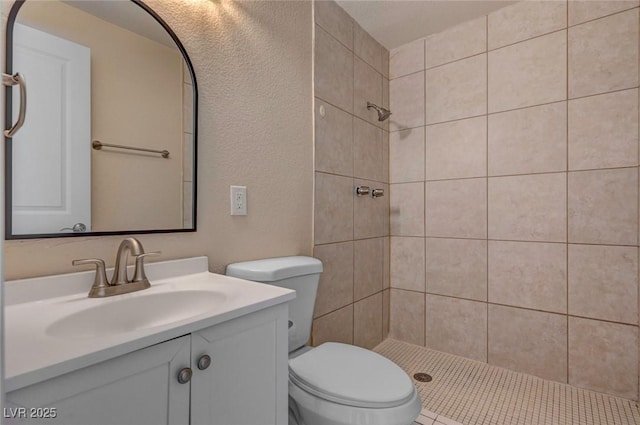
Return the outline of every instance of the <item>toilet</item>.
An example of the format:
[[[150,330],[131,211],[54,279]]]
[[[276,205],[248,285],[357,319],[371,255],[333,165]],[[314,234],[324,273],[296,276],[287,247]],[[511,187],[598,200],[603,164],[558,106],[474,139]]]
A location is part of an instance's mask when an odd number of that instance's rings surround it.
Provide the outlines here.
[[[419,396],[409,376],[395,363],[372,351],[347,344],[328,342],[314,348],[306,345],[310,336],[315,300],[320,274],[323,269],[321,261],[312,257],[297,256],[276,258],[230,264],[227,268],[226,275],[295,290],[296,297],[289,305],[289,425],[411,425],[420,413],[421,403]]]

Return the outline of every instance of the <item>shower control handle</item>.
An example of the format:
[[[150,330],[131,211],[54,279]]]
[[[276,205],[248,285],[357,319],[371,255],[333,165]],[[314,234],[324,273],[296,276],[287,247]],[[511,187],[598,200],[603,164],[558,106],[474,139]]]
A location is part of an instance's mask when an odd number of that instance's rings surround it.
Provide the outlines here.
[[[371,192],[372,197],[374,197],[375,198],[384,196],[384,189],[373,189]]]
[[[357,196],[361,196],[366,195],[370,193],[370,187],[366,186],[358,186],[355,188],[355,192]]]

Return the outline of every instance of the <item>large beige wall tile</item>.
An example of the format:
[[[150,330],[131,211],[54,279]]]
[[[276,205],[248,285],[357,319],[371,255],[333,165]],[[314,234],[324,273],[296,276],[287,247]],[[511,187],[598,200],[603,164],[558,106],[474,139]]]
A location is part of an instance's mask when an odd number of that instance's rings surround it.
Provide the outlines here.
[[[566,109],[566,102],[559,102],[550,104],[489,115],[488,122],[488,170],[490,176],[566,171],[567,116]]]
[[[568,181],[569,242],[578,243],[613,244],[626,245],[638,245],[638,168],[629,168],[625,169],[570,172]]]
[[[426,71],[426,94],[428,101],[426,105],[426,123],[431,124],[486,114],[487,78],[487,57],[485,53],[435,68],[430,69]]]
[[[183,228],[192,228],[194,223],[193,222],[193,182],[184,181],[182,187],[183,185],[183,203],[182,207],[183,221]]]
[[[367,297],[375,293],[380,292],[383,288],[383,263],[382,259],[383,253],[383,238],[367,239],[354,241],[354,298],[356,301]]]
[[[354,305],[354,344],[365,348],[370,349],[382,342],[383,336],[382,291],[374,295],[357,302]]]
[[[325,342],[339,342],[349,344],[353,344],[353,303],[345,307],[318,318],[313,321],[312,332],[312,345],[317,346]]]
[[[500,177],[489,178],[488,189],[488,216],[489,226],[488,235],[492,239],[534,241],[559,242],[566,241],[566,174],[562,173],[533,175]]]
[[[567,20],[566,1],[521,1],[514,5],[502,8],[488,15],[488,44],[490,50],[566,28]]]
[[[367,109],[367,101],[378,105],[382,105],[382,81],[383,77],[372,67],[359,58],[354,56],[354,114],[359,117],[375,125],[379,124],[377,111],[371,109]]]
[[[483,362],[487,362],[487,304],[485,303],[428,294],[426,298],[426,346],[433,349],[461,356]]]
[[[569,249],[569,314],[579,316],[638,325],[638,247],[576,245],[570,244]]]
[[[488,317],[488,363],[560,382],[567,382],[567,317],[562,315],[489,304]]]
[[[334,1],[330,0],[328,1],[318,1],[314,2],[314,19],[317,24],[351,50],[353,47],[353,19]]]
[[[569,383],[576,386],[625,398],[636,400],[638,395],[638,327],[579,318],[569,317]]]
[[[389,199],[388,194],[390,185],[373,181],[361,180],[354,180],[354,186],[351,190],[354,204],[353,239],[361,239],[386,236],[388,232]],[[360,185],[368,186],[372,189],[377,188],[382,188],[385,192],[385,197],[375,198],[369,196],[365,196],[355,197],[354,190],[355,187]]]
[[[573,98],[638,86],[638,8],[625,12],[582,24],[569,29],[569,97]]]
[[[569,25],[576,25],[591,20],[603,17],[614,13],[632,8],[637,7],[639,3],[638,0],[569,0],[568,3]]]
[[[617,92],[577,99],[569,101],[569,131],[568,135],[569,149],[569,169],[574,170],[634,166],[638,164],[638,89],[632,89]]]
[[[182,106],[183,132],[186,133],[193,134],[194,121],[193,112],[193,108],[194,104],[193,99],[193,90],[183,86],[183,108]]]
[[[489,241],[488,267],[489,271],[489,301],[494,303],[561,313],[566,313],[567,307],[567,266],[566,261],[567,251],[566,244],[527,242],[515,242]]]
[[[405,237],[390,237],[390,284],[392,288],[396,288],[422,292],[425,292],[425,242],[424,238]]]
[[[183,181],[193,181],[196,176],[194,176],[194,159],[194,138],[193,134],[187,133],[183,133],[182,156],[183,154],[183,167],[182,171],[183,177]]]
[[[377,72],[382,73],[383,55],[384,48],[359,25],[354,22],[354,53],[374,68]]]
[[[360,119],[354,117],[353,128],[353,171],[355,177],[364,179],[382,182],[383,178],[383,130]]]
[[[488,69],[488,97],[489,112],[496,112],[558,101],[566,99],[567,47],[565,31],[560,31],[496,50],[489,52]]]
[[[424,88],[425,80],[424,72],[418,72],[413,74],[391,80],[389,89],[390,93],[390,109],[393,114],[389,119],[390,131],[418,127],[424,125],[425,97],[425,92]]]
[[[448,179],[486,176],[487,116],[473,118],[434,125],[426,127],[426,180]]]
[[[390,286],[390,237],[384,237],[383,240],[383,288],[387,290]]]
[[[430,36],[426,38],[426,67],[429,68],[444,64],[485,52],[487,49],[487,18],[484,16],[479,18],[460,24],[439,33]]]
[[[344,241],[353,239],[354,223],[353,217],[354,205],[353,179],[339,176],[316,172],[315,187],[315,212],[314,216],[315,244],[320,244]]]
[[[382,309],[383,331],[383,339],[387,338],[389,334],[389,327],[390,321],[389,323],[390,305],[390,293],[391,291],[387,289],[382,292],[382,299],[383,305]]]
[[[426,289],[428,293],[458,297],[482,301],[487,301],[487,240],[481,240],[432,238],[426,238]]]
[[[416,292],[392,289],[390,295],[390,322],[389,337],[418,345],[424,346],[425,342],[425,294]]]
[[[393,132],[389,136],[389,178],[391,183],[396,183],[418,181],[423,181],[425,178],[425,126],[411,129]]]
[[[390,77],[390,53],[383,45],[382,50],[382,67],[381,72],[385,79],[389,79]]]
[[[420,39],[403,45],[391,50],[390,52],[389,65],[389,77],[392,79],[417,72],[425,69],[425,39]]]
[[[425,191],[423,182],[416,182],[414,183],[408,183],[394,184],[390,185],[390,227],[391,235],[396,236],[424,236],[424,199]]]
[[[353,119],[351,115],[317,98],[315,100],[315,161],[316,171],[321,171],[349,176],[353,176]],[[320,113],[321,107],[324,111],[324,116]]]
[[[315,83],[314,88],[316,96],[346,111],[353,112],[353,81],[354,61],[352,52],[345,47],[320,27],[316,25],[315,42],[315,71],[314,75]]]
[[[315,246],[314,249],[314,256],[323,262],[323,271],[320,278],[315,305],[314,313],[314,317],[318,317],[343,307],[353,302],[354,284],[354,249],[353,242],[348,242]]]
[[[487,183],[485,178],[471,179],[427,182],[426,187],[425,205],[426,213],[426,236],[461,238],[487,238]]]
[[[382,174],[383,182],[389,183],[389,174],[390,152],[390,142],[389,138],[390,134],[388,131],[383,130],[382,137],[383,144],[382,155],[383,160],[382,163]]]

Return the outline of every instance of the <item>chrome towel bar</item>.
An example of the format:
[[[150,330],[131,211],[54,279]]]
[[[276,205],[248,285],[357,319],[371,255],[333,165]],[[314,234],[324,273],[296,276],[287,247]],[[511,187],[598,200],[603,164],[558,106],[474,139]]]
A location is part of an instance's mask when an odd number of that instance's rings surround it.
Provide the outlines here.
[[[101,142],[97,140],[93,140],[92,145],[93,149],[100,150],[104,147],[108,147],[129,150],[148,152],[160,154],[163,158],[168,158],[170,154],[168,150],[156,150],[143,148],[126,146],[113,144],[109,144]]]
[[[4,135],[7,137],[11,137],[23,126],[26,116],[27,100],[26,83],[20,72],[13,75],[2,73],[2,84],[5,86],[10,86],[19,85],[20,89],[20,105],[18,118],[16,122],[11,128],[4,130]]]

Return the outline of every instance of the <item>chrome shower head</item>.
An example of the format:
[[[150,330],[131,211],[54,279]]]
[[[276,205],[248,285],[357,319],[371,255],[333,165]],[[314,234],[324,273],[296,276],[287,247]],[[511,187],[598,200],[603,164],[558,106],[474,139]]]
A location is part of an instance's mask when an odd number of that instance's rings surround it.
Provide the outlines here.
[[[389,118],[389,117],[392,113],[388,109],[380,107],[370,102],[367,102],[367,109],[372,109],[372,108],[376,110],[378,114],[378,120],[380,121],[384,121]]]

